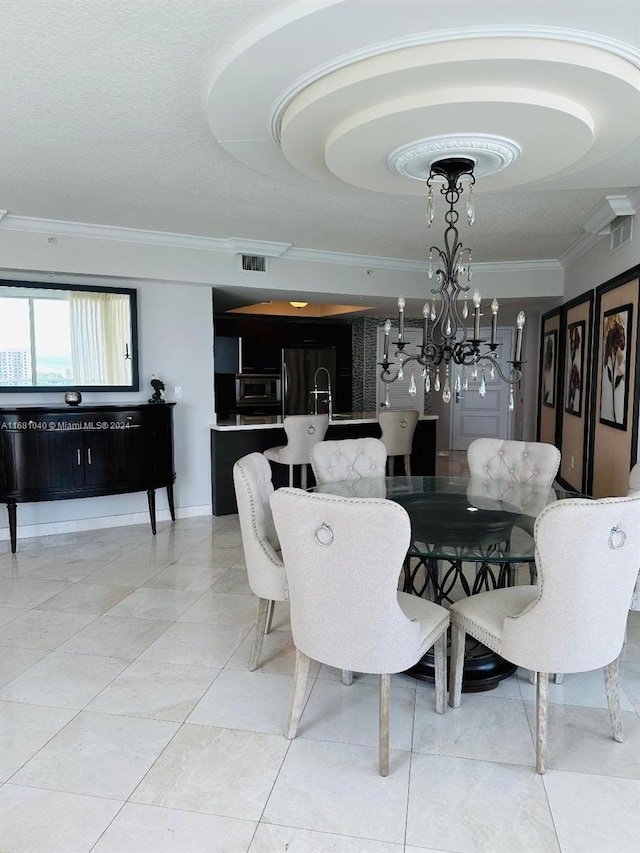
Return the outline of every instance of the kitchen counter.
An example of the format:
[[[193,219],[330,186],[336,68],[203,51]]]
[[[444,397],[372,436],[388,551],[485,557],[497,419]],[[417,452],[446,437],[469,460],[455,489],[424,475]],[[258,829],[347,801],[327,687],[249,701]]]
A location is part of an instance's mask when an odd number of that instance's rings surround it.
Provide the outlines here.
[[[209,425],[211,429],[216,431],[257,430],[271,429],[283,426],[283,417],[279,415],[275,416],[258,416],[236,415]],[[335,413],[330,422],[330,426],[337,425],[376,424],[379,420],[376,412]],[[434,421],[438,419],[438,415],[420,415],[419,421],[430,420]]]
[[[211,447],[212,510],[215,517],[237,513],[232,473],[233,466],[238,459],[252,452],[262,453],[266,449],[286,444],[287,439],[281,416],[236,416],[210,425]],[[435,475],[437,415],[422,415],[416,427],[411,458],[412,473],[418,475]],[[326,441],[365,437],[380,437],[380,429],[376,412],[362,413],[340,413],[331,420],[325,437]],[[288,484],[288,466],[272,463],[273,484],[276,488]],[[313,477],[309,475],[309,485],[314,485]]]

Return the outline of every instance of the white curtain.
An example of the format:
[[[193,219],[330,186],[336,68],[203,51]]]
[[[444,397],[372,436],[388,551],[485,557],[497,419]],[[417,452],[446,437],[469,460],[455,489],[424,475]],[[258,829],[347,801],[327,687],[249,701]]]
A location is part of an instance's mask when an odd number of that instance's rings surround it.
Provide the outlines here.
[[[69,295],[73,383],[81,385],[128,385],[131,381],[131,360],[125,358],[127,353],[131,356],[129,296],[124,294],[98,293],[72,290]]]

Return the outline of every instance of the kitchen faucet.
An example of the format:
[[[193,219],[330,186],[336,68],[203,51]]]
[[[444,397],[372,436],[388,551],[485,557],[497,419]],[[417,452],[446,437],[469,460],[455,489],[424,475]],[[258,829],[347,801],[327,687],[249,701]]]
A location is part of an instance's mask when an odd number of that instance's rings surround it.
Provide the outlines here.
[[[329,370],[325,367],[318,367],[314,374],[314,390],[310,392],[314,399],[314,414],[318,415],[318,398],[322,396],[326,397],[328,401],[328,408],[329,420],[332,421],[332,400],[331,379]],[[318,375],[322,372],[326,373],[327,379],[327,389],[318,389]]]

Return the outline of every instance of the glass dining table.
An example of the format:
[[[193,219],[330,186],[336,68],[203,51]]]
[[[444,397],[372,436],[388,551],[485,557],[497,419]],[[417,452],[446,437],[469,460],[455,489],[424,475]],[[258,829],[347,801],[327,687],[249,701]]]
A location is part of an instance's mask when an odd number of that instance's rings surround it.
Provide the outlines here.
[[[535,519],[545,506],[556,501],[582,495],[555,486],[547,490],[527,483],[459,477],[415,476],[350,480],[316,486],[316,491],[344,496],[385,498],[397,502],[407,510],[411,523],[411,543],[405,559],[399,589],[431,600],[446,606],[465,596],[508,585],[536,582],[533,535]],[[513,673],[517,668],[474,640],[468,639],[462,688],[467,692],[494,689],[500,681]],[[408,672],[427,681],[433,679],[433,656],[429,654]]]

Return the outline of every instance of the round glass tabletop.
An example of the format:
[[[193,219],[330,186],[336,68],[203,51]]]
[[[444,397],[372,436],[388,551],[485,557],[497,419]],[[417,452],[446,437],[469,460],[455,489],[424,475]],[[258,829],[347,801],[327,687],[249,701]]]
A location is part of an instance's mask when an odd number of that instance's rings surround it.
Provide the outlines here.
[[[397,502],[407,510],[411,521],[412,539],[408,556],[459,561],[499,563],[521,563],[534,561],[534,520],[545,506],[558,500],[583,497],[577,493],[558,488],[544,489],[524,483],[459,477],[415,476],[410,477],[376,478],[337,482],[316,487],[316,491],[344,496],[385,498]]]

